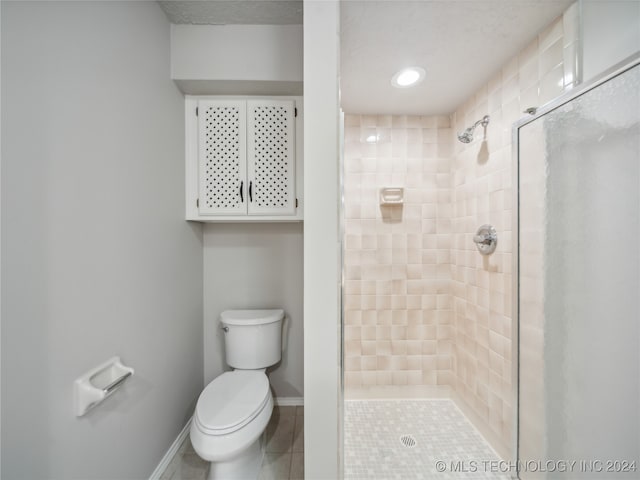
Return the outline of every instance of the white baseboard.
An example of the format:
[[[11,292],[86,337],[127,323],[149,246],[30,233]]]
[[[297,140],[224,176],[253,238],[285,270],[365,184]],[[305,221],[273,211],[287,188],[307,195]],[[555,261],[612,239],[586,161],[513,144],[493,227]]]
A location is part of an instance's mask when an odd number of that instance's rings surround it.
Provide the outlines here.
[[[158,465],[149,478],[149,480],[159,480],[162,475],[178,451],[189,433],[192,417],[187,422],[163,457]]]
[[[304,398],[302,397],[276,397],[275,400],[275,405],[280,406],[303,406],[304,404]]]

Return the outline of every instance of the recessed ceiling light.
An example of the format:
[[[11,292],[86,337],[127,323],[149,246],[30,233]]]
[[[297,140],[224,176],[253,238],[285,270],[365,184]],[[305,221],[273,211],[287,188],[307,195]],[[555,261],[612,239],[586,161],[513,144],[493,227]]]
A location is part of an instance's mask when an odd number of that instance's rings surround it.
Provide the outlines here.
[[[391,84],[395,87],[400,88],[406,88],[417,85],[419,83],[424,79],[426,73],[424,69],[420,67],[408,67],[398,72],[393,76],[391,80]]]
[[[368,143],[377,143],[379,139],[379,136],[375,134],[374,134],[367,136],[365,140]]]

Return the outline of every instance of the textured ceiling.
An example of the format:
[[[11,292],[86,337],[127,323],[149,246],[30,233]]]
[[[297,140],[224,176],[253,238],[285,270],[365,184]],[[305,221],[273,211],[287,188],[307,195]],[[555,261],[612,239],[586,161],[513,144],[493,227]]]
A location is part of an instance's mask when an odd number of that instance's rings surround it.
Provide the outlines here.
[[[215,25],[226,24],[302,24],[303,0],[177,0],[176,0],[160,0],[159,3],[171,23],[180,24],[211,24]]]
[[[572,0],[464,0],[414,1],[392,0],[346,0],[341,3],[341,100],[343,111],[351,113],[421,114],[426,115],[451,113],[493,75],[503,65],[524,47],[571,4]],[[427,72],[425,81],[413,88],[397,89],[389,84],[394,73],[407,66],[422,66]]]
[[[422,115],[447,114],[452,112],[570,5],[573,0],[341,0],[341,103],[344,111],[350,113],[418,114]],[[301,24],[303,19],[303,0],[159,0],[170,22],[181,24]],[[427,71],[426,79],[415,88],[395,89],[389,83],[394,73],[407,66],[421,66]]]

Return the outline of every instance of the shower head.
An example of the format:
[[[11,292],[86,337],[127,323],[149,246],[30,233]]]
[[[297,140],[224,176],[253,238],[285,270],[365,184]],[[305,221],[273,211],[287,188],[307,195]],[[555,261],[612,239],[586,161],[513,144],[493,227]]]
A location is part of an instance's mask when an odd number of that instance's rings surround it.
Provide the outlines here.
[[[470,143],[473,139],[473,129],[471,128],[467,128],[463,133],[459,133],[458,136],[458,140],[463,143],[467,144]]]
[[[489,123],[490,117],[486,114],[482,119],[477,121],[474,125],[466,129],[463,133],[459,133],[457,136],[459,141],[466,144],[470,143],[473,139],[473,134],[475,129],[479,124],[486,128]]]

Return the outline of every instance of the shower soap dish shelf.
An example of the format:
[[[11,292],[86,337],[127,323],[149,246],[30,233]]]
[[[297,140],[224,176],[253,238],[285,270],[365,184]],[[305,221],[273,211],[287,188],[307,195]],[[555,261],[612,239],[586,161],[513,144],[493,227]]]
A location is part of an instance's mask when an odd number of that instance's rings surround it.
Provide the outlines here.
[[[402,205],[404,201],[404,187],[386,187],[380,189],[380,204],[383,205],[393,206],[394,205]]]
[[[121,363],[120,358],[116,356],[89,371],[74,381],[74,403],[75,415],[79,417],[84,415],[91,409],[99,404],[118,390],[123,385],[126,380],[134,374],[134,369],[126,366]]]

